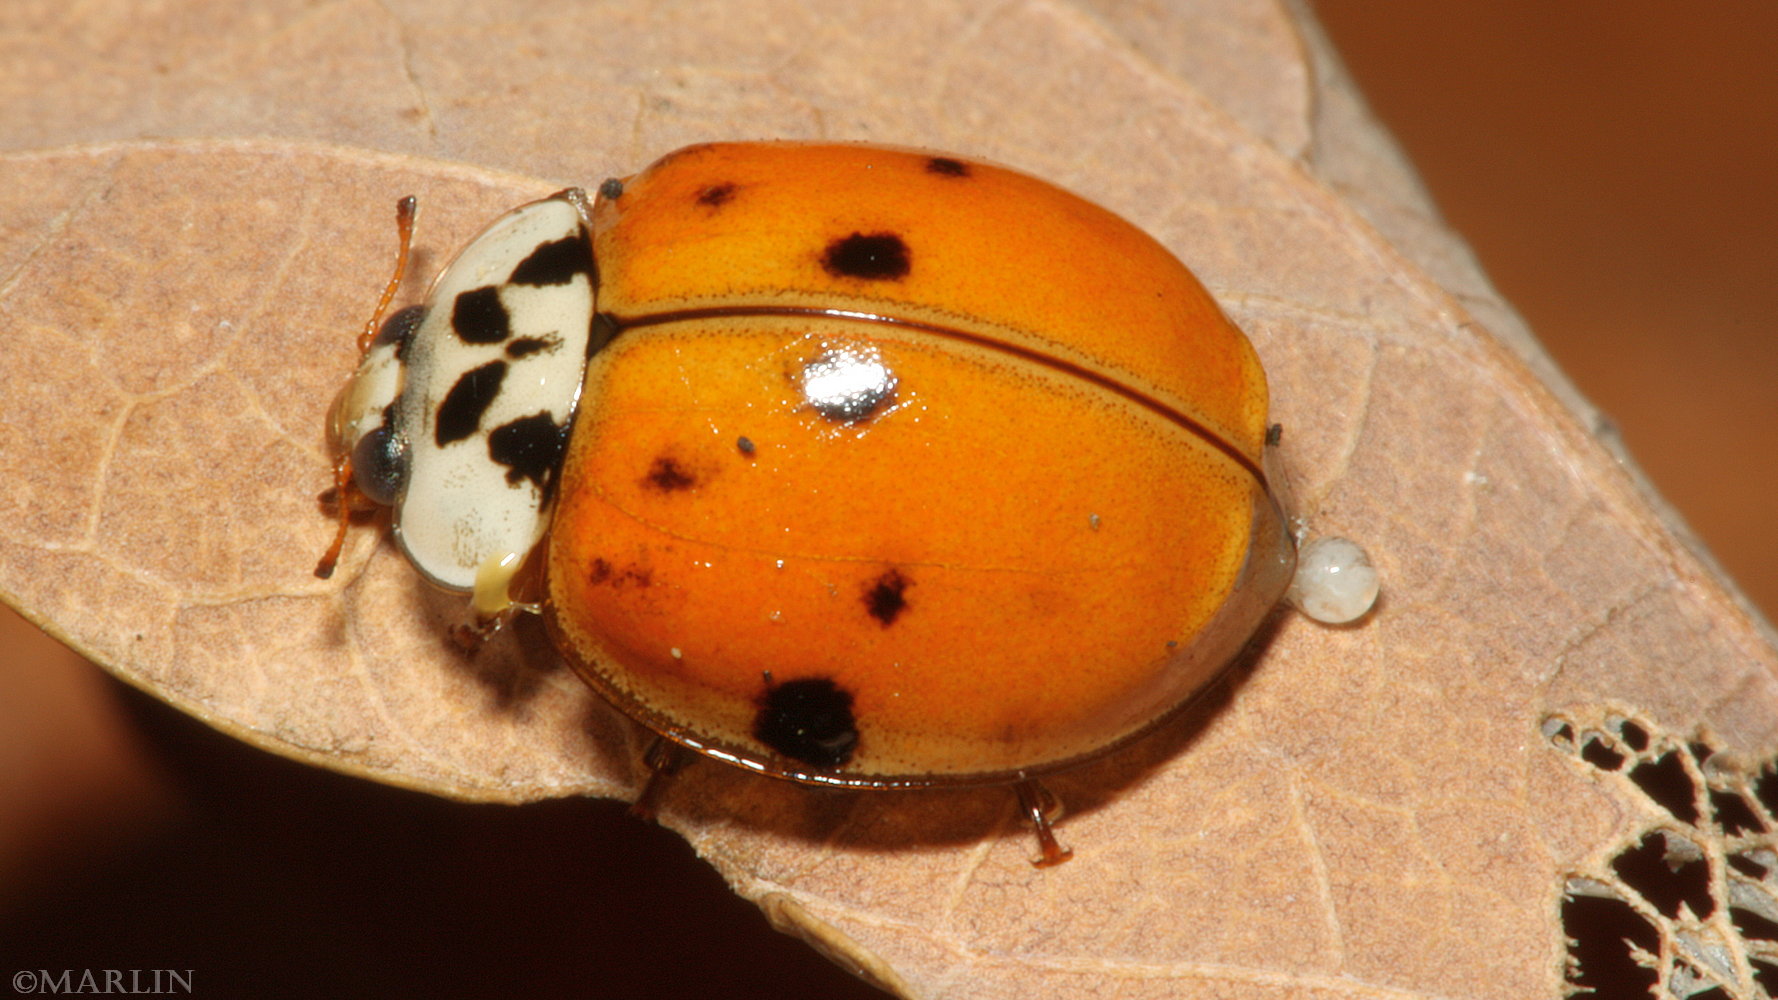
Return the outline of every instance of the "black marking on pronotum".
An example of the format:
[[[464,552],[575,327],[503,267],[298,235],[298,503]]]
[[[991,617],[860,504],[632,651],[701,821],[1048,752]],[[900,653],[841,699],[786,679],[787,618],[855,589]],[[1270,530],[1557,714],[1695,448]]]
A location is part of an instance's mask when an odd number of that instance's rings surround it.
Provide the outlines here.
[[[856,232],[830,242],[822,253],[822,267],[834,276],[867,280],[898,280],[907,276],[911,267],[909,248],[897,234],[889,232],[868,233]]]
[[[497,360],[483,365],[460,376],[439,405],[436,416],[435,441],[439,447],[467,438],[476,432],[487,408],[498,395],[508,368],[507,361]]]
[[[547,349],[552,349],[559,346],[559,342],[547,338],[537,337],[522,337],[511,340],[505,347],[505,354],[510,358],[516,360]]]
[[[968,177],[971,173],[969,164],[958,159],[947,157],[934,157],[927,160],[925,168],[929,173],[947,177],[959,178]]]
[[[410,305],[390,315],[382,324],[372,346],[396,345],[396,358],[405,360],[407,348],[415,331],[425,316],[425,308],[420,305]]]
[[[510,284],[538,287],[565,285],[580,275],[592,276],[593,260],[590,245],[584,234],[578,233],[538,246],[515,268],[509,279]]]
[[[875,579],[867,588],[864,595],[864,603],[868,613],[885,627],[892,625],[907,606],[905,592],[912,582],[897,570],[892,569]]]
[[[644,486],[663,492],[676,492],[689,489],[697,483],[695,477],[685,469],[671,456],[659,456],[654,461],[643,481]]]
[[[754,735],[762,743],[788,758],[819,767],[843,766],[851,757],[859,737],[852,709],[853,696],[829,678],[814,677],[773,684],[768,679],[766,690],[759,701],[754,723]]]
[[[494,429],[488,436],[489,459],[507,468],[506,477],[508,483],[515,486],[524,480],[530,480],[547,500],[553,493],[556,476],[564,454],[568,427],[556,424],[548,413],[541,411],[532,415],[515,419]]]
[[[853,310],[791,305],[761,305],[757,306],[719,306],[673,310],[635,316],[601,315],[614,331],[612,335],[637,328],[703,320],[762,316],[843,320],[915,330],[1013,356],[1087,382],[1126,399],[1187,430],[1243,468],[1260,485],[1268,481],[1260,467],[1241,450],[1189,416],[1165,402],[1098,371],[1054,355],[964,329],[923,321]]]
[[[510,336],[510,316],[500,299],[498,286],[485,286],[459,294],[454,301],[451,324],[460,339],[467,343],[484,344],[498,344]]]
[[[698,204],[712,209],[719,209],[731,201],[737,189],[737,185],[732,182],[724,182],[703,187],[699,192],[696,199]]]

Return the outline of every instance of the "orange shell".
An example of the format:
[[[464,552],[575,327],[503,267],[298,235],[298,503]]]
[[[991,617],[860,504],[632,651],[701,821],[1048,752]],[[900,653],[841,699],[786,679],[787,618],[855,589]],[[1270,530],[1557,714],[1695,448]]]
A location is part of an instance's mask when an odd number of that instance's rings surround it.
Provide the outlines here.
[[[589,363],[547,555],[549,620],[561,647],[589,681],[642,722],[685,744],[783,777],[871,786],[1006,780],[1094,755],[1147,729],[1201,689],[1245,641],[1288,582],[1292,549],[1264,480],[1265,380],[1252,349],[1190,273],[1158,243],[1116,216],[1045,183],[1000,167],[920,152],[859,146],[740,144],[691,147],[664,158],[594,206],[599,311],[616,335]]]

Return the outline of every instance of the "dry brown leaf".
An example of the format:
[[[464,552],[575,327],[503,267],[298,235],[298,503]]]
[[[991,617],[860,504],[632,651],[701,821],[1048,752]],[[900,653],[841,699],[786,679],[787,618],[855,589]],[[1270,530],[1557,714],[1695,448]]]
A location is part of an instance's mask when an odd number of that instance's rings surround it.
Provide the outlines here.
[[[413,191],[424,205],[418,271],[428,272],[495,212],[564,183],[594,183],[692,140],[772,136],[867,139],[937,147],[1015,164],[1100,200],[1161,238],[1196,269],[1254,341],[1269,370],[1295,491],[1316,530],[1363,539],[1386,577],[1385,605],[1364,627],[1334,630],[1282,619],[1259,656],[1215,699],[1152,740],[1054,782],[1075,809],[1061,829],[1077,860],[1042,872],[1005,793],[828,794],[702,765],[674,786],[663,817],[776,922],[906,996],[1556,997],[1566,955],[1559,907],[1571,876],[1597,877],[1651,822],[1636,789],[1563,751],[1622,737],[1624,718],[1684,739],[1704,729],[1729,761],[1778,746],[1771,638],[1675,535],[1427,207],[1410,174],[1370,124],[1300,10],[1249,0],[1155,8],[1102,1],[867,5],[705,2],[600,7],[548,0],[497,12],[480,3],[190,3],[150,21],[123,0],[77,5],[12,3],[0,34],[0,127],[0,331],[0,596],[123,678],[256,745],[332,768],[467,799],[631,794],[640,738],[522,635],[465,661],[441,639],[462,601],[428,592],[372,532],[357,533],[333,582],[309,574],[332,529],[313,502],[328,480],[321,419],[389,262],[393,198]]]

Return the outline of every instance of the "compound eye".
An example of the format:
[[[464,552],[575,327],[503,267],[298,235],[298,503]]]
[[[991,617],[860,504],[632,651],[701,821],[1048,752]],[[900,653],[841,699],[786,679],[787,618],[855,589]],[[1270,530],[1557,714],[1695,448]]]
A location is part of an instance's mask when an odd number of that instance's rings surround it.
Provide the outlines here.
[[[400,493],[407,472],[407,458],[404,439],[393,433],[386,422],[362,436],[353,448],[352,461],[354,481],[359,491],[379,505],[393,506]]]

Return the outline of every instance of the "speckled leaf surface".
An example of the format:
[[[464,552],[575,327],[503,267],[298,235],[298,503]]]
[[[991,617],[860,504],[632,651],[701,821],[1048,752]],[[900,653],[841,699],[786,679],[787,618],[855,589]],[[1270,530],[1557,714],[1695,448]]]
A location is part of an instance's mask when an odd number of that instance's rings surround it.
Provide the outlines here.
[[[467,660],[443,639],[462,602],[427,590],[374,531],[356,532],[333,581],[310,575],[332,529],[314,500],[329,481],[321,421],[392,258],[394,198],[415,192],[423,204],[417,273],[427,274],[499,210],[557,187],[629,172],[675,146],[709,138],[816,137],[916,144],[995,159],[1057,181],[1132,218],[1188,261],[1253,339],[1269,370],[1292,490],[1315,530],[1363,539],[1386,578],[1385,604],[1361,628],[1325,629],[1285,616],[1218,694],[1148,742],[1053,782],[1073,810],[1060,829],[1077,859],[1042,872],[1006,793],[826,794],[700,765],[674,785],[661,816],[776,920],[907,997],[1512,997],[1560,995],[1566,949],[1558,908],[1570,876],[1596,869],[1639,830],[1630,791],[1579,768],[1545,738],[1546,720],[1627,705],[1681,734],[1707,730],[1726,756],[1778,747],[1777,657],[1757,622],[1678,540],[1456,245],[1430,217],[1411,177],[1370,125],[1299,10],[1260,2],[827,5],[783,3],[584,4],[542,1],[513,7],[435,2],[129,5],[13,3],[0,21],[0,397],[0,597],[127,681],[259,746],[364,776],[474,800],[633,794],[642,737],[580,687],[527,628]]]

